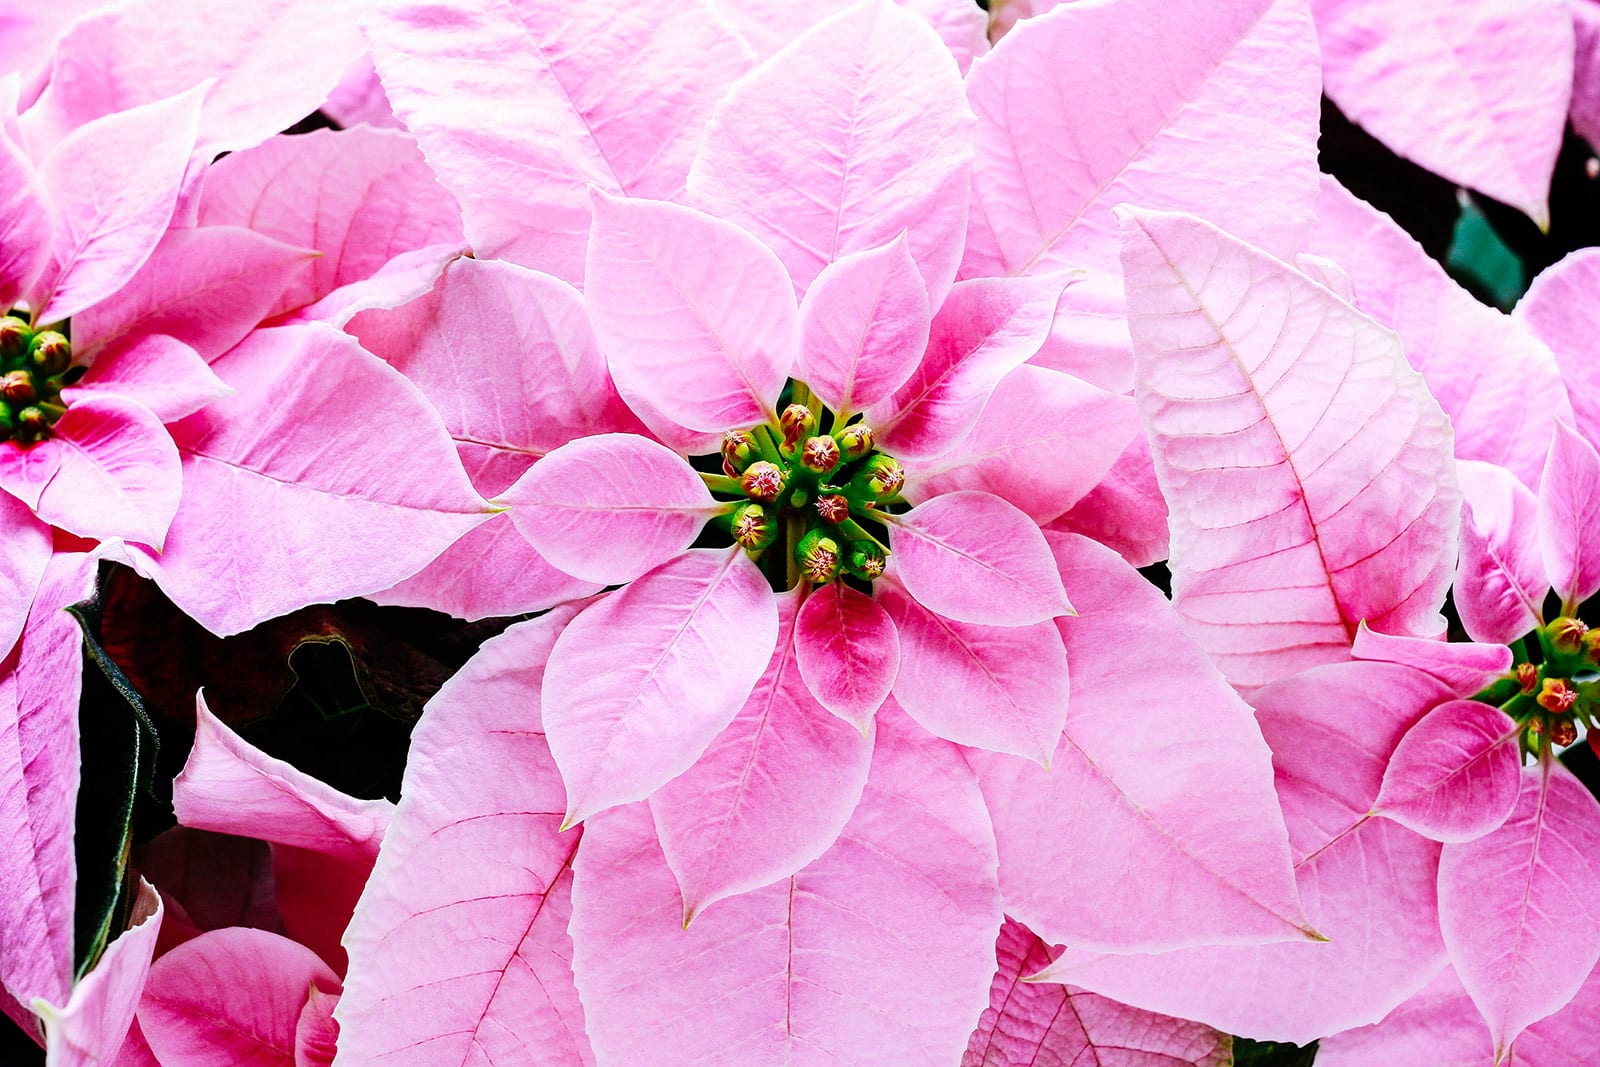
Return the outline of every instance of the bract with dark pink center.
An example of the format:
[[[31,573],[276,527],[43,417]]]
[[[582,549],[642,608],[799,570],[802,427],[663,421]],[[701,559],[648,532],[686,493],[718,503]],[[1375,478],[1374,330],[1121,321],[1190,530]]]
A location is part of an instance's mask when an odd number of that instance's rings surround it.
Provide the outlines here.
[[[778,596],[779,639],[765,673],[738,714],[691,768],[650,795],[649,804],[664,857],[682,893],[685,925],[716,902],[794,875],[833,845],[861,798],[874,748],[870,718],[859,734],[839,717],[828,714],[811,694],[798,668],[797,619],[801,614],[798,591]]]
[[[581,579],[606,584],[624,584],[672,558],[690,545],[709,518],[721,509],[696,471],[674,452],[648,438],[628,434],[607,434],[579,438],[548,454],[499,497],[512,507],[512,518],[525,538],[552,564]]]
[[[1553,760],[1523,768],[1514,811],[1498,829],[1473,841],[1445,846],[1439,869],[1440,922],[1450,956],[1461,981],[1488,1024],[1498,1061],[1527,1027],[1569,1003],[1600,960],[1600,873],[1593,858],[1600,854],[1600,804],[1572,774]]]
[[[782,263],[760,243],[733,224],[688,208],[660,202],[614,198],[596,192],[586,275],[586,302],[618,390],[654,430],[656,412],[676,426],[706,434],[770,421],[779,393],[795,362],[799,333],[798,310]]]
[[[1103,946],[1110,951],[1150,950],[1190,944],[1268,942],[1315,937],[1293,884],[1289,845],[1272,787],[1269,755],[1247,708],[1188,636],[1163,596],[1109,550],[1077,536],[1051,535],[1051,548],[1082,615],[1057,621],[1073,676],[1066,724],[1046,769],[1014,756],[968,753],[979,774],[999,842],[1002,887],[1009,912],[1053,942]]]
[[[574,968],[599,1064],[764,1064],[812,1056],[850,1059],[866,1048],[897,1062],[955,1062],[984,1004],[994,965],[994,939],[1001,922],[992,835],[975,782],[956,750],[885,710],[878,718],[878,742],[863,799],[836,843],[814,863],[779,883],[724,900],[683,929],[682,904],[644,804],[614,809],[592,820],[576,862],[572,926]]]
[[[835,582],[811,591],[800,608],[794,635],[795,664],[806,686],[824,708],[866,733],[873,716],[892,690],[901,662],[900,639],[894,622],[876,601],[843,583]]]
[[[1098,954],[1069,947],[1045,974],[1051,979],[1082,986],[1147,1010],[1205,1022],[1226,1032],[1300,1043],[1340,1030],[1376,1022],[1435,976],[1447,957],[1433,917],[1438,913],[1439,846],[1390,821],[1369,814],[1390,755],[1403,733],[1427,710],[1450,697],[1449,690],[1424,673],[1393,664],[1349,663],[1323,666],[1271,685],[1256,696],[1257,721],[1273,752],[1276,780],[1293,851],[1296,880],[1307,917],[1330,941],[1244,946],[1205,946],[1152,955]]]
[[[941,495],[894,519],[891,545],[898,579],[921,605],[958,622],[1005,626],[1023,626],[1074,613],[1049,550],[1035,523],[1013,506],[990,494],[970,490]]]
[[[1470,841],[1501,826],[1517,802],[1521,769],[1520,726],[1502,710],[1475,700],[1453,700],[1435,707],[1403,736],[1388,765],[1374,810],[1431,839],[1447,842]]]
[[[1368,0],[1314,0],[1312,6],[1321,43],[1326,92],[1344,113],[1400,155],[1450,179],[1517,207],[1547,229],[1549,177],[1560,145],[1571,90],[1573,38],[1570,18],[1560,0],[1470,0],[1463,2],[1394,5]]]
[[[313,989],[336,993],[340,981],[308,948],[269,932],[241,927],[208,932],[172,950],[153,964],[138,1010],[140,1030],[159,1061],[217,1067],[249,1064],[264,1067],[296,1067],[296,1034],[302,1013]],[[248,988],[250,997],[236,995]]]
[[[1542,467],[1551,426],[1568,408],[1567,393],[1553,355],[1527,323],[1484,305],[1448,276],[1443,267],[1389,217],[1351,194],[1332,177],[1322,176],[1316,223],[1307,247],[1331,259],[1346,272],[1352,293],[1341,297],[1399,334],[1405,358],[1422,376],[1453,424],[1457,457],[1501,464],[1532,487]],[[1481,357],[1486,349],[1496,352],[1493,360]]]
[[[335,1015],[344,1056],[359,1062],[403,1061],[421,1050],[434,1065],[530,1061],[570,1067],[594,1064],[571,971],[567,923],[571,913],[572,865],[582,830],[557,833],[566,805],[561,779],[544,741],[539,693],[550,650],[577,608],[563,605],[492,640],[430,701],[414,734],[400,799],[372,875],[345,937],[351,964]],[[461,940],[462,928],[480,936]]]
[[[1099,1067],[1137,1067],[1157,1063],[1174,1067],[1222,1067],[1231,1063],[1231,1039],[1204,1025],[1147,1013],[1086,991],[1052,983],[1033,983],[1025,980],[1046,967],[1054,954],[1049,946],[1022,924],[1007,918],[995,946],[1000,966],[991,984],[989,1003],[970,1038],[961,1067],[1011,1067],[1016,1064],[1076,1064],[1086,1055]]]
[[[622,7],[589,3],[574,6],[550,0],[499,0],[465,9],[401,0],[377,4],[365,22],[372,52],[394,110],[418,141],[442,184],[460,200],[468,240],[481,258],[501,257],[549,272],[577,285],[582,282],[590,216],[589,185],[617,195],[677,199],[714,104],[754,60],[740,36],[703,1],[650,0]]]
[[[1458,465],[1464,500],[1460,558],[1453,593],[1464,630],[1475,639],[1509,644],[1543,623],[1543,602],[1550,587],[1543,558],[1538,517],[1539,503],[1533,492],[1508,471],[1488,464],[1463,462]]]
[[[689,201],[746,229],[772,247],[787,268],[798,292],[804,293],[825,266],[847,254],[881,246],[903,231],[934,306],[939,305],[954,279],[966,228],[973,124],[954,61],[929,24],[887,0],[862,0],[819,23],[733,86],[718,104],[688,178]]]
[[[42,1019],[49,1067],[97,1067],[101,1064],[122,1064],[121,1050],[127,1040],[146,981],[163,916],[162,900],[149,883],[139,878],[137,893],[128,914],[128,927],[105,950],[95,967],[76,984],[66,1002],[58,1007],[36,997],[33,1006]]]
[[[1600,510],[1600,456],[1592,445],[1567,426],[1557,424],[1550,446],[1549,455],[1539,486],[1538,521],[1540,551],[1550,583],[1570,610],[1600,589],[1600,531],[1592,519]]]
[[[778,638],[778,612],[764,577],[741,549],[689,551],[653,570],[587,610],[563,631],[552,653],[542,688],[543,718],[551,751],[566,785],[568,826],[610,806],[643,799],[690,766],[735,717],[767,667]]]
[[[887,579],[878,588],[877,596],[895,627],[907,668],[894,679],[894,699],[908,715],[933,734],[959,744],[1018,756],[1049,766],[1067,716],[1070,685],[1067,656],[1057,628],[1050,619],[1022,626],[981,625],[954,621],[928,609]]]
[[[1129,210],[1124,216],[1130,319],[1139,363],[1138,400],[1153,446],[1158,477],[1171,510],[1174,603],[1234,684],[1246,691],[1311,665],[1344,659],[1361,621],[1390,634],[1429,635],[1439,631],[1438,611],[1454,569],[1460,506],[1449,423],[1418,374],[1406,365],[1394,335],[1285,264],[1191,216]]]

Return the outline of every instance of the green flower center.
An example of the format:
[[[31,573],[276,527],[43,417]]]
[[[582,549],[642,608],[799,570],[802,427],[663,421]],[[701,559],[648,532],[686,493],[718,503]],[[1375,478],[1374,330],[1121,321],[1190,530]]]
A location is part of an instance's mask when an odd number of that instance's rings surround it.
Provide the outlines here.
[[[884,514],[903,507],[904,470],[897,460],[876,448],[873,432],[858,415],[842,421],[801,383],[790,381],[777,423],[726,431],[718,457],[701,457],[693,462],[701,469],[720,463],[721,475],[701,470],[713,494],[729,505],[718,526],[765,568],[775,588],[793,588],[802,580],[816,585],[842,579],[868,583],[882,575],[889,556]]]
[[[0,442],[11,441],[25,448],[49,437],[53,426],[65,412],[66,405],[61,396],[62,389],[76,381],[82,370],[73,366],[71,345],[67,335],[53,329],[35,330],[27,314],[14,309],[0,319]]]

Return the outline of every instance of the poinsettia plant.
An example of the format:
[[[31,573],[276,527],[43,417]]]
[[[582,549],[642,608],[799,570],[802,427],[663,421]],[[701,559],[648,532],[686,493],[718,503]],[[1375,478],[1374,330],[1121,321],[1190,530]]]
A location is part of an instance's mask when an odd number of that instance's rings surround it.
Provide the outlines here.
[[[760,0],[361,0],[0,4],[0,861],[0,998],[25,1061],[55,1065],[656,1064],[1579,1064],[1592,1046],[1600,957],[1600,748],[1579,738],[1600,723],[1600,418],[1591,352],[1600,262],[1573,203],[1593,199],[1595,5],[1588,0],[1220,0],[863,0],[811,6]]]

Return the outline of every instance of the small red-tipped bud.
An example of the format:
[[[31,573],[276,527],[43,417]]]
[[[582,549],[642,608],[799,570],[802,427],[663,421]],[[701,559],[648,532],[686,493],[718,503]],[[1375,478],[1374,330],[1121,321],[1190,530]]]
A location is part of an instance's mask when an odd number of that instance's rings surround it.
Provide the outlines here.
[[[1578,693],[1565,679],[1545,678],[1542,684],[1541,690],[1535,699],[1540,706],[1550,711],[1562,714],[1567,713],[1576,701]]]
[[[1538,668],[1531,663],[1524,662],[1517,665],[1516,670],[1516,677],[1523,693],[1528,694],[1533,693],[1538,683]]]
[[[741,546],[752,551],[762,549],[771,544],[776,537],[778,525],[761,504],[751,503],[740,506],[732,515],[731,532],[734,539]]]
[[[887,555],[881,547],[870,541],[859,541],[851,543],[846,562],[847,571],[853,576],[869,581],[875,580],[883,575],[887,561]]]
[[[824,584],[834,579],[839,573],[841,562],[839,544],[820,530],[813,529],[801,538],[795,549],[795,559],[803,576],[814,584]]]
[[[51,377],[64,373],[71,365],[72,356],[70,343],[66,337],[54,330],[40,332],[33,337],[30,347],[30,360],[35,370],[44,377]]]
[[[827,474],[839,465],[841,454],[839,445],[832,437],[820,436],[813,436],[806,439],[801,451],[801,462],[807,469],[820,474]]]
[[[849,516],[849,502],[847,498],[839,494],[828,494],[820,497],[816,503],[816,509],[819,516],[826,522],[830,524],[837,524],[846,520]]]
[[[7,315],[0,318],[0,369],[13,368],[20,364],[27,354],[32,336],[31,330],[27,322],[15,316]]]
[[[28,405],[34,403],[38,397],[32,377],[26,370],[15,370],[0,377],[0,395],[14,405]]]
[[[1587,626],[1578,619],[1563,616],[1554,620],[1545,627],[1551,647],[1556,651],[1565,655],[1576,655],[1584,648],[1584,638],[1588,630]]]
[[[50,423],[46,413],[36,405],[23,408],[16,413],[16,423],[19,428],[36,433],[41,433],[49,428]]]
[[[845,459],[851,461],[862,458],[874,449],[874,434],[870,427],[859,423],[846,428],[835,435]]]
[[[1577,728],[1572,719],[1560,719],[1552,721],[1550,729],[1550,739],[1555,746],[1567,746],[1575,742],[1577,738]]]
[[[897,495],[904,486],[905,478],[904,469],[898,461],[889,456],[880,454],[870,458],[851,482],[863,484],[879,500],[886,500]]]
[[[785,486],[784,473],[779,467],[769,461],[756,461],[745,470],[741,479],[741,486],[749,498],[765,503],[774,503],[783,491]]]
[[[731,477],[736,477],[752,464],[758,457],[759,453],[754,436],[750,432],[729,430],[722,437],[720,449],[725,473]]]
[[[808,407],[802,404],[790,404],[780,414],[780,424],[783,434],[783,445],[786,450],[793,451],[801,439],[815,432],[816,422],[815,417]]]
[[[1593,665],[1600,665],[1600,630],[1591,629],[1583,636],[1584,657]]]

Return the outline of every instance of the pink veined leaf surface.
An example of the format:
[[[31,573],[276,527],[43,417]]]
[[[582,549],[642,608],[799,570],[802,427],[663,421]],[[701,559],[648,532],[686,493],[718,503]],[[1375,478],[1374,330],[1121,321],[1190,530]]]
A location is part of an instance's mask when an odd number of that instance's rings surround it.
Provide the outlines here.
[[[20,146],[13,144],[4,129],[0,127],[0,301],[7,309],[26,292],[48,264],[53,243],[53,228],[47,191],[34,166]],[[10,118],[0,110],[0,121]]]
[[[1568,0],[1566,5],[1571,16],[1575,40],[1573,82],[1569,118],[1576,132],[1593,146],[1600,145],[1600,9],[1590,0]]]
[[[547,740],[566,787],[567,809],[564,828],[614,805],[641,800],[690,766],[738,713],[768,665],[779,634],[777,605],[763,575],[741,548],[692,550],[658,567],[586,610],[565,629],[551,654],[541,693]]]
[[[832,849],[789,879],[722,901],[684,930],[679,895],[644,805],[614,809],[594,819],[576,862],[573,921],[574,969],[588,1014],[597,1061],[603,1067],[636,1064],[742,1065],[785,1062],[806,1066],[849,1061],[868,1049],[886,1062],[929,1065],[955,1063],[986,1000],[1001,919],[991,831],[975,783],[956,750],[887,711],[880,718],[871,774],[856,813]]]
[[[86,357],[138,343],[142,335],[165,334],[191,347],[209,362],[239,342],[270,313],[276,293],[309,269],[318,252],[295,246],[239,227],[222,225],[198,229],[169,229],[139,271],[118,291],[73,318],[73,351]]]
[[[384,0],[372,10],[365,25],[377,67],[396,113],[414,134],[442,184],[460,199],[468,238],[480,258],[505,258],[581,284],[590,214],[588,185],[616,194],[668,200],[681,196],[692,159],[715,103],[754,60],[737,33],[703,1],[650,0],[621,7],[589,3],[574,6],[551,0],[494,0],[468,8],[401,0]]]
[[[362,127],[338,131],[320,130],[301,136],[278,136],[252,148],[228,156],[207,170],[197,218],[201,227],[223,225],[245,227],[288,244],[322,252],[299,283],[279,293],[275,308],[281,312],[315,302],[342,286],[369,278],[397,255],[433,245],[464,243],[458,206],[433,177],[412,137],[401,131]]]
[[[971,433],[937,459],[917,463],[908,473],[907,497],[916,500],[961,489],[977,489],[1004,498],[1042,524],[1058,518],[1090,493],[1108,474],[1140,429],[1133,399],[1107,392],[1070,375],[1025,364],[1002,378]]]
[[[744,228],[774,248],[800,293],[805,292],[825,266],[845,255],[879,246],[903,232],[934,307],[939,305],[955,276],[966,228],[972,145],[972,120],[955,61],[929,24],[887,0],[862,0],[820,22],[740,81],[719,101],[688,178],[689,201]]]
[[[794,640],[795,663],[806,686],[822,706],[866,734],[873,717],[891,691],[901,664],[900,639],[893,621],[875,600],[840,581],[813,589],[798,612]]]
[[[1124,216],[1130,319],[1138,361],[1138,400],[1154,449],[1157,475],[1171,510],[1174,604],[1235,686],[1246,692],[1308,666],[1345,659],[1361,620],[1386,633],[1427,636],[1439,630],[1438,611],[1455,568],[1460,502],[1453,466],[1451,426],[1419,375],[1406,365],[1395,336],[1292,268],[1189,215],[1128,211]]]
[[[1542,552],[1538,512],[1540,503],[1532,491],[1507,470],[1490,465],[1463,461],[1457,466],[1464,497],[1460,558],[1453,594],[1464,629],[1476,640],[1509,644],[1543,623],[1543,602],[1550,587]]]
[[[469,251],[460,239],[428,245],[398,253],[369,276],[342,285],[312,304],[298,309],[279,321],[283,323],[298,321],[320,321],[342,328],[363,311],[392,309],[423,296],[433,289],[446,267]]]
[[[1019,25],[987,56],[974,63],[967,89],[978,117],[973,209],[962,276],[1017,275],[1088,266],[1092,276],[1067,302],[1102,303],[1113,318],[1121,315],[1114,206],[1124,202],[1201,214],[1230,231],[1283,255],[1297,249],[1316,191],[1315,139],[1319,121],[1319,78],[1315,35],[1304,0],[1283,0],[1175,7],[1157,0],[1121,0],[1115,3],[1068,3]]]
[[[1525,1028],[1568,1004],[1600,960],[1600,873],[1593,858],[1600,854],[1600,804],[1565,767],[1552,760],[1522,769],[1514,811],[1500,828],[1473,841],[1445,846],[1439,869],[1440,920],[1444,938],[1460,980],[1490,1026],[1497,1063]]]
[[[1526,323],[1481,303],[1446,274],[1444,268],[1395,222],[1345,189],[1335,178],[1324,175],[1316,207],[1317,221],[1308,245],[1346,270],[1353,296],[1340,296],[1399,334],[1405,358],[1422,376],[1454,426],[1456,456],[1504,465],[1530,486],[1536,484],[1554,420],[1568,410],[1567,392],[1552,352]],[[1494,359],[1483,359],[1485,349],[1496,352]]]
[[[377,853],[394,806],[385,800],[356,800],[285,763],[250,746],[211,713],[201,693],[196,696],[197,723],[195,745],[183,769],[173,783],[173,806],[180,823],[186,827],[251,837],[328,854],[372,859]]]
[[[184,466],[184,494],[160,559],[145,555],[138,562],[187,613],[217,634],[234,633],[300,606],[384,589],[421,568],[491,513],[468,480],[440,417],[414,385],[344,335],[324,326],[306,325],[256,331],[212,365],[220,378],[239,392],[170,427]]]
[[[1328,1036],[1319,1043],[1318,1067],[1368,1067],[1376,1063],[1401,1067],[1480,1067],[1494,1062],[1494,1045],[1484,1021],[1452,968],[1446,968],[1431,984],[1376,1025]],[[1600,993],[1600,971],[1592,973],[1576,997],[1561,1010],[1531,1025],[1518,1039],[1507,1062],[1522,1067],[1587,1067],[1600,1033],[1593,1008]]]
[[[1540,482],[1537,512],[1540,550],[1550,583],[1570,610],[1600,589],[1600,531],[1593,519],[1600,510],[1600,455],[1590,443],[1565,425],[1557,424],[1549,449],[1549,456]]]
[[[133,1023],[121,1048],[113,1060],[103,1062],[105,1067],[161,1067],[143,1034],[135,1015]]]
[[[355,15],[366,6],[365,0],[266,0],[248,5],[218,5],[206,0],[138,0],[98,12],[74,25],[57,47],[49,83],[23,122],[36,152],[98,117],[170,96],[212,79],[199,126],[199,145],[210,156],[255,144],[316,111],[346,69],[364,50]],[[149,41],[166,41],[166,47],[152,49]],[[184,26],[184,34],[173,35],[173,26]]]
[[[164,424],[179,420],[234,392],[211,369],[207,361],[186,343],[164,334],[150,334],[116,343],[112,349],[98,353],[84,378],[61,394],[69,406],[80,397],[108,394],[138,403]]]
[[[1389,763],[1373,810],[1433,840],[1452,842],[1471,841],[1499,827],[1512,812],[1519,793],[1521,761],[1518,724],[1497,707],[1473,700],[1451,700],[1431,710],[1402,738]]]
[[[378,76],[371,56],[365,53],[353,62],[346,70],[339,83],[330,93],[321,110],[342,127],[348,128],[363,124],[378,128],[403,128],[393,112]]]
[[[498,498],[512,507],[511,516],[520,532],[548,562],[576,577],[603,584],[626,584],[689,547],[707,521],[721,509],[698,474],[680,455],[648,438],[629,434],[607,434],[580,438],[558,448],[536,463]]]
[[[968,753],[979,773],[999,844],[1002,885],[1008,912],[1052,942],[1122,951],[1151,951],[1192,944],[1269,942],[1314,937],[1293,882],[1289,843],[1272,785],[1270,757],[1247,708],[1192,641],[1163,597],[1110,550],[1074,535],[1050,535],[1051,547],[1083,615],[1058,621],[1072,675],[1066,725],[1047,770],[1014,756]]]
[[[885,245],[852,253],[826,265],[801,300],[799,357],[794,373],[835,413],[842,416],[867,408],[896,391],[915,370],[926,349],[932,313],[928,293],[903,233]]]
[[[1399,154],[1443,176],[1517,207],[1547,230],[1549,180],[1561,143],[1572,83],[1573,32],[1569,15],[1560,0],[1468,0],[1454,3],[1393,5],[1352,0],[1311,0],[1322,50],[1326,92],[1346,115]]]
[[[731,21],[762,59],[770,57],[831,13],[827,7],[792,4],[786,0],[715,0],[714,6]],[[931,24],[954,56],[961,72],[965,73],[973,59],[988,50],[987,21],[981,10],[976,11],[963,0],[895,0],[903,7],[921,16]]]
[[[29,611],[52,556],[52,533],[50,527],[38,519],[26,503],[7,492],[0,492],[0,535],[6,546],[6,551],[0,559],[0,647],[11,648],[23,630]]]
[[[1351,651],[1352,659],[1399,663],[1425,672],[1447,686],[1459,697],[1468,697],[1507,675],[1513,667],[1514,656],[1510,648],[1503,644],[1485,644],[1439,640],[1389,635],[1372,630],[1362,623],[1358,629]]]
[[[704,434],[771,421],[777,397],[797,358],[800,316],[783,266],[767,248],[733,224],[689,208],[663,202],[614,198],[596,191],[586,277],[586,305],[618,390],[653,428],[657,413],[672,425]]]
[[[169,98],[95,120],[70,134],[39,165],[40,178],[49,191],[55,223],[52,261],[39,285],[46,289],[43,300],[36,301],[38,322],[47,323],[69,318],[121,288],[148,259],[171,220],[192,152],[206,87],[202,86]]]
[[[43,1021],[47,1067],[96,1067],[120,1064],[119,1052],[128,1035],[145,984],[163,917],[162,901],[150,884],[140,877],[128,918],[128,926],[105,950],[95,967],[76,984],[64,1005],[56,1006],[39,999],[33,1005]]]
[[[1330,1033],[1376,1022],[1428,982],[1445,963],[1446,952],[1437,927],[1439,845],[1370,812],[1389,756],[1404,731],[1432,706],[1451,697],[1448,690],[1428,675],[1394,664],[1346,663],[1323,666],[1270,686],[1256,696],[1257,718],[1273,751],[1277,784],[1291,841],[1297,885],[1308,918],[1329,942],[1301,941],[1252,946],[1204,946],[1151,955],[1098,954],[1069,947],[1044,976],[1088,988],[1146,1010],[1201,1021],[1227,1032],[1303,1044]]]
[[[996,946],[999,968],[990,987],[990,1002],[970,1039],[961,1063],[963,1067],[1071,1067],[1080,1063],[1106,1067],[1226,1067],[1232,1063],[1230,1038],[1204,1025],[1147,1013],[1083,990],[1052,983],[1030,983],[1024,980],[1052,962],[1052,949],[1024,925],[1008,918],[1002,927]]]
[[[327,993],[313,985],[308,999],[297,1021],[294,1047],[295,1067],[330,1067],[336,1055],[339,1030],[333,1014],[340,999],[340,995]]]
[[[78,396],[52,429],[52,436],[25,449],[7,448],[0,452],[0,486],[30,502],[39,519],[79,536],[94,539],[123,538],[160,549],[179,503],[182,479],[177,451],[168,432],[151,412],[138,403],[116,395],[103,393]]]
[[[0,1001],[9,1012],[39,996],[56,1005],[67,1005],[73,981],[73,916],[76,873],[73,832],[79,775],[77,710],[81,688],[82,646],[78,623],[61,608],[85,599],[93,589],[95,564],[86,556],[61,552],[50,560],[20,639],[0,663],[0,781],[0,834],[8,843],[0,857],[0,963]],[[33,1019],[21,1014],[15,1020],[26,1029],[35,1026]]]
[[[1036,524],[1014,506],[990,494],[969,490],[939,496],[894,519],[891,540],[896,578],[915,599],[925,607],[955,621],[997,626],[1027,625],[1074,613],[1047,545]]]
[[[1600,327],[1600,312],[1595,303],[1600,291],[1600,249],[1577,250],[1537,276],[1515,308],[1514,317],[1529,326],[1552,350],[1573,409],[1575,427],[1591,442],[1600,440],[1600,373],[1592,359],[1593,340]],[[1524,479],[1532,486],[1534,479]]]
[[[557,1067],[593,1067],[582,1011],[571,974],[570,914],[573,858],[583,830],[557,831],[567,804],[559,774],[545,744],[539,694],[550,650],[578,608],[565,605],[538,619],[516,625],[491,641],[430,701],[414,734],[401,797],[371,878],[346,934],[351,966],[334,1016],[340,1027],[340,1064],[415,1064],[419,1055],[438,1067],[537,1061]],[[470,928],[479,936],[462,941],[458,931]]]
[[[1113,548],[1135,567],[1144,567],[1169,557],[1168,509],[1156,478],[1149,441],[1139,428],[1135,428],[1133,440],[1114,462],[1110,471],[1088,494],[1064,514],[1050,523],[1048,529],[1061,532],[1082,534]]]
[[[922,606],[903,590],[886,581],[879,588],[878,599],[896,628],[907,667],[893,681],[894,699],[905,712],[931,733],[958,744],[1018,756],[1048,766],[1057,746],[1068,711],[1069,686],[1068,661],[1059,631],[1050,619],[1023,626],[990,626],[952,621]]]
[[[856,808],[866,782],[874,746],[870,719],[860,732],[819,705],[797,670],[796,627],[800,611],[799,594],[778,594],[779,632],[771,662],[740,712],[691,768],[664,785],[648,799],[663,855],[683,895],[683,925],[720,900],[788,878],[830,848]]]
[[[1070,280],[1063,275],[1033,279],[980,279],[955,286],[932,318],[928,347],[909,379],[888,397],[871,406],[866,415],[880,443],[899,456],[925,457],[942,453],[958,443],[978,421],[986,403],[1003,378],[1036,354],[1048,334],[1062,289]]]
[[[310,949],[270,932],[241,927],[208,932],[172,950],[154,963],[137,1013],[141,1030],[152,1051],[162,1063],[180,1063],[203,1067],[296,1067],[295,1042],[299,1019],[313,988],[337,992],[340,981]],[[249,990],[249,996],[238,996],[239,990]]]

